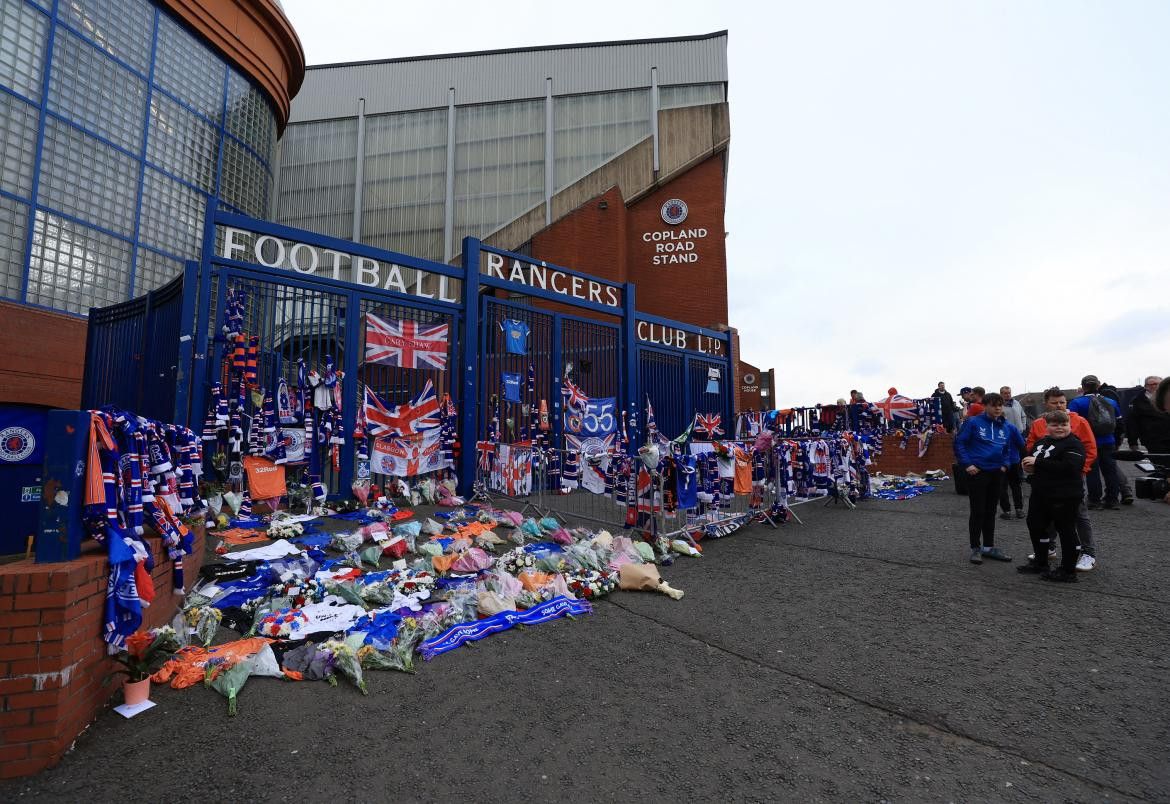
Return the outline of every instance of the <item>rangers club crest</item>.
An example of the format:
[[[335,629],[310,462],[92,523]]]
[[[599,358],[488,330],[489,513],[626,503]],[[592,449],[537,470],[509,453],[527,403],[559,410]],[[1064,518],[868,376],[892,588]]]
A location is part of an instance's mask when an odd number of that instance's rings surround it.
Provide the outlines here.
[[[29,457],[33,452],[36,446],[36,441],[31,431],[26,428],[18,426],[13,426],[0,430],[0,461],[11,462],[19,462]]]
[[[685,202],[678,198],[674,198],[665,202],[661,208],[661,216],[664,222],[671,225],[676,225],[680,224],[686,220],[688,213],[688,208]]]

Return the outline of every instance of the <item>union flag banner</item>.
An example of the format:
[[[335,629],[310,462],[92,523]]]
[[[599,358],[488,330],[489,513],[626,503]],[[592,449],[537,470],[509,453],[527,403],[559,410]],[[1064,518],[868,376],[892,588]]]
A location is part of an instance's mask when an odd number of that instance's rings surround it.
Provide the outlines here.
[[[373,472],[401,477],[409,477],[449,468],[452,463],[444,457],[440,430],[434,429],[414,434],[402,436],[383,436],[375,439],[371,459],[371,468]]]
[[[366,362],[415,369],[427,368],[445,370],[447,362],[448,342],[448,324],[424,324],[409,320],[384,320],[373,314],[366,312]]]

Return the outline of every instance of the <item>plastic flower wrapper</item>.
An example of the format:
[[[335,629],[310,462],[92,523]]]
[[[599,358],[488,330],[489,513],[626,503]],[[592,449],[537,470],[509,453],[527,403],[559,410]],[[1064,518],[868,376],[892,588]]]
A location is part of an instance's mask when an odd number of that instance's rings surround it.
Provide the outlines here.
[[[655,562],[655,553],[654,546],[642,540],[633,541],[633,546],[638,552],[644,562]]]
[[[354,648],[345,641],[332,639],[327,641],[320,646],[322,650],[332,652],[334,659],[333,668],[352,681],[365,696],[369,694],[363,677],[361,663]],[[333,674],[328,677],[330,684],[336,686],[336,678]]]
[[[428,517],[420,526],[420,532],[429,536],[433,536],[442,534],[444,530],[444,526],[440,523]]]
[[[420,626],[425,637],[429,639],[441,633],[457,623],[455,609],[450,603],[442,602],[427,606],[421,615]]]
[[[355,531],[350,533],[336,532],[332,534],[332,539],[331,548],[343,553],[348,553],[356,550],[360,547],[364,540],[361,531]]]
[[[644,563],[646,559],[643,556],[636,548],[631,540],[628,537],[620,536],[613,539],[613,550],[608,564],[615,569],[627,563]]]
[[[553,517],[543,517],[538,523],[540,530],[551,533],[561,528],[561,524]]]
[[[528,518],[521,524],[520,529],[524,536],[530,537],[538,540],[543,538],[543,534],[541,528],[534,519]]]
[[[577,567],[596,571],[600,571],[603,567],[605,562],[594,547],[584,543],[576,543],[566,547],[565,553],[566,563],[570,563]]]
[[[364,540],[372,541],[378,543],[386,541],[390,536],[390,530],[386,523],[382,522],[375,522],[358,529]]]
[[[416,544],[417,540],[422,528],[422,523],[414,521],[398,524],[393,527],[393,534],[406,540],[408,548],[411,552],[415,552]]]
[[[383,547],[379,543],[372,546],[361,551],[359,555],[361,562],[368,564],[376,568],[378,567],[382,556]]]
[[[556,543],[565,546],[572,544],[574,540],[571,534],[564,527],[559,527],[552,531],[549,538]]]
[[[539,554],[535,566],[536,569],[551,573],[559,573],[568,568],[563,553],[545,552]]]
[[[182,629],[184,633],[190,633],[189,629],[193,629],[197,641],[205,647],[209,646],[216,635],[222,618],[222,611],[210,606],[200,606],[186,609],[182,614],[185,628]]]
[[[421,555],[432,557],[443,555],[443,549],[440,544],[433,542],[425,542],[417,547],[415,552]]]
[[[378,582],[362,585],[359,590],[360,595],[366,604],[380,607],[390,605],[395,597],[396,588],[393,583],[386,581],[380,581]]]
[[[509,524],[514,527],[520,527],[524,520],[523,516],[519,512],[513,511],[502,511],[497,514],[497,519],[501,522]]]
[[[490,513],[486,510],[480,510],[476,517],[476,521],[489,527],[494,527],[498,525],[497,519]]]
[[[326,581],[325,586],[326,592],[341,598],[347,602],[366,608],[368,607],[357,587],[353,581],[335,582]]]
[[[592,546],[599,550],[612,550],[614,545],[614,538],[610,532],[606,530],[601,530],[592,538]]]
[[[414,673],[413,657],[418,645],[424,637],[419,619],[415,617],[405,617],[398,627],[398,633],[390,648],[381,652],[384,660],[391,665],[391,669]]]
[[[525,537],[526,535],[521,528],[517,527],[509,530],[506,534],[506,539],[517,545],[523,545],[525,542]]]
[[[671,541],[670,546],[672,550],[679,554],[694,557],[702,557],[702,553],[688,542],[680,538]]]
[[[473,573],[490,568],[494,560],[481,549],[472,547],[460,554],[451,565],[451,571],[462,573]]]

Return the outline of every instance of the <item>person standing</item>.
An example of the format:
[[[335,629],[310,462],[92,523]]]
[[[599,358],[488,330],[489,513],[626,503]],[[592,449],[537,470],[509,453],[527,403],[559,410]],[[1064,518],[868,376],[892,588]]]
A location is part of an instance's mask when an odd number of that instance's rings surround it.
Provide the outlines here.
[[[1008,429],[1002,417],[1003,399],[999,394],[991,393],[982,402],[984,408],[980,414],[968,417],[955,440],[954,447],[960,470],[968,473],[970,563],[981,564],[984,557],[1000,561],[1011,561],[1011,558],[994,545],[995,518],[1001,487],[1008,463]]]
[[[1025,443],[1022,433],[1006,415],[1006,404],[1005,406],[1004,424],[1008,432],[1008,465],[1001,488],[999,502],[1002,511],[1001,518],[1007,520],[1012,518],[1010,504],[1014,502],[1015,519],[1024,519],[1022,486],[1023,474],[1021,463],[1025,450]]]
[[[1136,449],[1140,444],[1150,452],[1161,453],[1170,451],[1170,414],[1157,409],[1155,405],[1155,394],[1163,379],[1155,374],[1144,378],[1144,392],[1137,395],[1132,402],[1128,410],[1127,425],[1130,447]]]
[[[1100,383],[1096,375],[1087,375],[1081,379],[1081,395],[1069,402],[1068,408],[1087,420],[1096,439],[1097,457],[1087,477],[1088,487],[1088,509],[1121,510],[1118,504],[1120,493],[1119,470],[1113,455],[1116,443],[1114,434],[1122,417],[1120,408],[1116,402],[1100,394]]]
[[[1029,562],[1017,568],[1020,573],[1038,573],[1046,580],[1062,582],[1076,582],[1077,547],[1076,510],[1085,496],[1083,485],[1085,454],[1084,444],[1071,433],[1070,415],[1064,410],[1049,410],[1043,414],[1047,427],[1046,435],[1037,441],[1031,454],[1022,459],[1022,467],[1033,479],[1033,492],[1029,503],[1028,526],[1034,551]],[[1056,530],[1061,541],[1062,561],[1056,573],[1048,570],[1052,528]]]
[[[1013,397],[1011,386],[1003,386],[1000,390],[1000,394],[1004,399],[1004,416],[1007,421],[1016,427],[1021,434],[1027,431],[1028,422],[1027,419],[1027,414],[1020,402]]]
[[[1083,498],[1077,508],[1076,517],[1076,530],[1081,549],[1081,554],[1077,563],[1077,569],[1081,571],[1092,571],[1096,566],[1097,557],[1092,526]],[[1082,473],[1086,475],[1097,456],[1096,440],[1088,422],[1078,414],[1070,412],[1071,433],[1081,441],[1085,448],[1086,458]],[[1068,402],[1065,392],[1056,386],[1045,390],[1043,398],[1046,410],[1068,410]],[[1026,453],[1031,453],[1036,442],[1047,434],[1047,423],[1043,417],[1035,419],[1030,427],[1025,449]]]
[[[940,413],[946,432],[951,433],[955,428],[955,414],[957,410],[953,396],[946,390],[944,381],[938,382],[936,390],[932,393],[932,397],[939,400]]]
[[[974,417],[979,415],[984,411],[985,405],[985,388],[976,386],[970,389],[969,401],[966,413],[966,417]]]

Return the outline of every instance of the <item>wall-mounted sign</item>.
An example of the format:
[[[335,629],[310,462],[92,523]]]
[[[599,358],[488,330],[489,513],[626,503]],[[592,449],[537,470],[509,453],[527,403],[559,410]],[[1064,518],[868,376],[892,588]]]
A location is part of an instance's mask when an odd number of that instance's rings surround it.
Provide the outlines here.
[[[699,255],[696,249],[698,242],[708,236],[707,228],[700,228],[671,229],[643,232],[642,237],[643,241],[654,246],[654,252],[652,259],[652,265],[665,265],[687,263],[698,263]]]
[[[714,355],[722,355],[724,351],[724,343],[720,339],[674,327],[643,321],[637,321],[636,334],[639,341],[651,344],[684,350],[689,350]]]
[[[611,307],[622,307],[621,290],[618,286],[573,274],[542,263],[523,261],[519,259],[509,259],[500,254],[484,250],[481,254],[480,273],[500,279]]]
[[[451,303],[459,303],[462,280],[441,274],[399,265],[394,263],[249,231],[224,226],[217,229],[217,254],[221,258],[259,265],[268,268],[279,268],[303,275],[323,278]]]
[[[665,202],[662,206],[660,212],[663,221],[671,225],[678,225],[685,221],[688,213],[688,208],[686,204],[682,199],[674,198]]]

